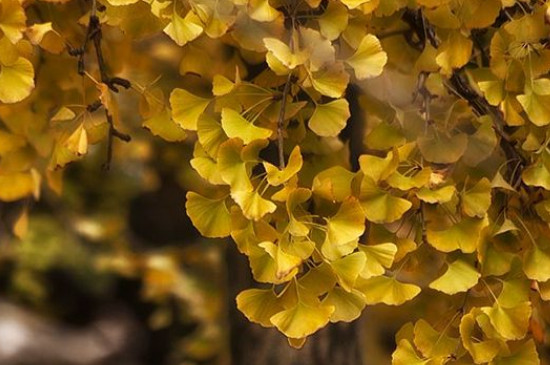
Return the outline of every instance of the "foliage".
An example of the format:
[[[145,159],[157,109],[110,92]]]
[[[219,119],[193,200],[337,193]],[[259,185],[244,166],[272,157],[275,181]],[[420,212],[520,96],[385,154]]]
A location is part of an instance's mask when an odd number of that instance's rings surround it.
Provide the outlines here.
[[[296,348],[327,323],[355,320],[366,306],[380,303],[397,306],[423,295],[448,303],[446,309],[405,325],[397,335],[393,364],[484,364],[539,363],[536,342],[543,342],[544,311],[550,277],[550,158],[548,126],[550,119],[550,52],[547,48],[549,31],[546,1],[504,0],[165,0],[91,0],[91,7],[75,0],[2,0],[0,15],[0,113],[4,128],[0,132],[0,200],[8,202],[30,197],[39,198],[43,179],[48,188],[60,193],[63,167],[87,154],[93,145],[106,142],[109,168],[115,139],[127,141],[130,122],[121,120],[119,108],[130,89],[138,94],[140,123],[154,135],[171,142],[195,141],[191,165],[201,178],[187,195],[186,213],[203,236],[213,238],[232,237],[241,253],[247,256],[253,276],[262,286],[239,293],[236,305],[250,321],[280,330]],[[366,92],[358,101],[367,118],[351,108],[350,84],[360,84]],[[154,65],[150,53],[167,63],[179,62],[180,79]],[[13,226],[14,234],[24,234],[24,214]],[[154,37],[161,37],[157,47],[138,49]]]

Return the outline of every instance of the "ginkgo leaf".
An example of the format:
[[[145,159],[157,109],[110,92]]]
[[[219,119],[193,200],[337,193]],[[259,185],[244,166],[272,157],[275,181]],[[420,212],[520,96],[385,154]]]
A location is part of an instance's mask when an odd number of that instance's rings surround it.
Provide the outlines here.
[[[544,249],[537,244],[533,244],[524,254],[523,259],[523,268],[526,275],[530,279],[544,282],[550,279],[550,253],[548,249]]]
[[[446,164],[453,163],[459,160],[466,151],[468,143],[468,138],[464,133],[459,133],[451,136],[444,134],[433,135],[425,137],[420,137],[418,140],[418,146],[424,158],[429,161],[435,163]]]
[[[260,22],[271,22],[273,21],[282,14],[270,5],[268,0],[250,0],[248,3],[249,10],[248,11],[248,15],[253,19]]]
[[[220,145],[218,152],[218,164],[220,175],[225,182],[230,185],[232,191],[252,191],[253,187],[249,177],[250,170],[255,161],[260,149],[266,146],[264,142],[258,140],[258,144],[253,143],[247,146],[243,146],[242,140],[235,138],[226,141]]]
[[[6,202],[10,202],[18,200],[28,196],[34,193],[36,189],[37,179],[32,173],[26,172],[13,172],[15,173],[0,174],[0,200]]]
[[[61,107],[51,119],[50,119],[52,122],[67,121],[73,120],[76,116],[76,114],[69,108],[65,107]]]
[[[288,280],[292,278],[297,271],[298,266],[301,264],[302,260],[301,258],[288,253],[283,250],[280,244],[276,246],[273,242],[266,241],[259,244],[259,248],[260,247],[264,248],[267,253],[275,260],[276,266],[276,275],[277,279]]]
[[[198,139],[207,154],[216,159],[221,144],[225,142],[227,138],[219,122],[213,118],[207,115],[201,115],[198,120],[197,125],[197,133]]]
[[[482,230],[490,224],[486,216],[484,219],[470,218],[464,218],[459,222],[447,229],[437,231],[430,229],[427,230],[427,241],[438,250],[442,252],[451,252],[459,249],[465,253],[472,253],[478,248],[481,237]]]
[[[374,77],[381,74],[387,61],[387,55],[382,48],[379,40],[373,34],[367,34],[360,43],[355,53],[345,61],[354,69],[357,79],[364,79]]]
[[[234,110],[229,108],[223,108],[221,115],[221,124],[223,129],[229,138],[233,138],[237,137],[243,140],[244,144],[248,144],[253,141],[259,139],[267,139],[273,134],[272,130],[255,126],[255,125],[244,118],[241,114]]]
[[[402,198],[396,197],[385,191],[378,188],[373,181],[368,176],[364,176],[363,181],[362,179],[359,199],[365,215],[369,221],[376,223],[388,223],[393,222],[401,218],[412,206],[411,202]]]
[[[547,190],[550,190],[550,172],[547,170],[546,165],[543,161],[543,158],[539,158],[533,165],[529,166],[523,170],[522,178],[525,183],[530,186],[537,186],[542,187]]]
[[[409,176],[405,176],[398,172],[397,171],[391,174],[386,180],[389,186],[396,188],[403,191],[407,191],[415,188],[419,188],[423,187],[429,183],[432,172],[430,168],[424,168],[417,173],[413,175]]]
[[[450,337],[445,333],[437,331],[427,322],[421,319],[415,323],[414,330],[414,343],[423,355],[427,358],[447,357],[456,351],[460,343],[459,339]]]
[[[517,96],[517,99],[527,114],[531,122],[538,126],[544,126],[550,123],[550,109],[549,105],[550,99],[550,88],[547,87],[549,80],[545,79],[540,79],[538,80],[533,80],[532,84],[526,83],[525,93]]]
[[[327,228],[325,241],[322,247],[322,253],[332,259],[336,259],[343,255],[348,254],[349,249],[353,250],[357,243],[350,246],[349,242],[357,242],[359,237],[362,235],[365,229],[364,221],[365,217],[357,199],[350,197],[342,203],[337,213],[332,217],[326,219],[326,226]]]
[[[210,99],[199,97],[190,93],[186,90],[177,88],[172,91],[170,98],[170,104],[172,111],[172,116],[175,122],[177,122],[182,128],[190,130],[197,130],[197,121],[210,102]]]
[[[447,294],[452,295],[460,292],[464,292],[476,285],[481,275],[474,267],[465,261],[460,259],[458,259],[448,265],[447,269],[444,274],[429,284],[429,287]]]
[[[535,342],[530,338],[512,353],[513,354],[500,356],[495,359],[491,362],[491,365],[540,365],[540,361]]]
[[[284,283],[292,279],[296,274],[298,270],[297,268],[292,269],[287,276],[281,277],[282,272],[278,272],[278,267],[276,259],[277,255],[277,249],[272,242],[262,242],[256,245],[250,245],[247,252],[250,266],[254,279],[259,282],[266,283],[279,284]]]
[[[311,74],[310,76],[311,80],[310,81],[313,88],[322,94],[332,98],[340,98],[344,93],[349,82],[349,74],[346,72],[342,63],[337,62]]]
[[[344,99],[339,99],[325,104],[317,104],[313,113],[308,123],[309,128],[318,135],[324,137],[337,136],[346,125],[346,123],[350,115],[348,102]]]
[[[334,272],[341,287],[347,292],[351,292],[359,275],[363,270],[364,267],[367,260],[367,256],[362,252],[356,252],[349,255],[338,259],[330,263],[330,265]]]
[[[289,219],[288,230],[290,234],[294,236],[301,237],[307,236],[310,231],[310,229],[306,223],[300,220],[300,216],[296,217],[295,212],[297,211],[300,204],[305,202],[310,199],[311,195],[311,191],[309,189],[301,188],[297,188],[289,194],[286,204],[287,211],[289,215]]]
[[[366,304],[365,298],[361,292],[355,290],[348,292],[339,287],[334,287],[323,300],[322,304],[326,306],[333,306],[335,309],[330,318],[330,322],[336,323],[340,321],[347,322],[351,322],[359,317]]]
[[[79,125],[65,141],[64,146],[70,151],[75,154],[79,156],[86,154],[88,150],[88,135],[86,130],[84,127],[84,123]]]
[[[57,54],[61,53],[64,50],[65,46],[64,42],[61,36],[54,30],[51,21],[46,23],[38,23],[34,24],[26,29],[25,33],[27,37],[34,45],[38,45],[49,52]]]
[[[492,121],[489,116],[484,116],[482,121],[476,132],[468,137],[468,145],[462,159],[468,166],[475,166],[489,157],[497,145],[497,137],[492,125]]]
[[[399,156],[393,151],[389,151],[385,158],[383,158],[371,155],[361,155],[359,158],[359,164],[362,172],[376,183],[381,180],[385,180],[391,175],[396,172],[399,162]]]
[[[339,2],[329,2],[328,6],[322,15],[318,19],[320,31],[323,36],[329,40],[334,40],[338,38],[342,32],[346,29],[348,22],[348,13],[346,8]]]
[[[314,194],[328,200],[341,202],[351,195],[351,187],[352,181],[356,175],[348,170],[340,166],[334,166],[317,174],[313,180],[312,189]]]
[[[24,99],[29,96],[35,85],[34,82],[34,70],[31,62],[23,57],[19,57],[14,63],[8,65],[0,64],[0,101],[4,103],[15,103]]]
[[[381,243],[383,244],[371,245],[359,245],[359,250],[366,255],[367,259],[365,267],[361,274],[362,277],[367,278],[384,274],[386,269],[390,268],[392,266],[397,250],[397,246],[392,243]]]
[[[422,359],[416,352],[410,341],[403,339],[398,344],[396,349],[392,355],[392,365],[426,365],[431,361],[428,359]]]
[[[221,96],[229,94],[230,92],[234,90],[236,84],[222,75],[215,75],[212,82],[213,86],[212,93],[216,96]]]
[[[269,184],[273,186],[278,186],[287,182],[291,178],[297,174],[302,168],[303,163],[302,156],[300,151],[300,147],[297,145],[290,154],[287,165],[281,171],[275,166],[267,162],[263,162],[263,165],[267,173],[266,177]]]
[[[500,351],[501,347],[498,340],[489,338],[484,340],[476,338],[476,317],[479,315],[478,308],[475,308],[471,311],[462,317],[460,325],[460,332],[462,343],[465,348],[470,354],[476,364],[483,364],[492,361]]]
[[[4,35],[8,38],[11,43],[15,44],[22,38],[22,34],[26,26],[26,16],[22,4],[16,0],[3,0],[1,4],[0,21],[0,29]]]
[[[333,306],[318,305],[312,306],[299,301],[295,306],[278,313],[271,317],[271,322],[277,329],[290,338],[303,338],[312,334],[327,324],[334,310]]]
[[[215,238],[220,237],[225,237],[229,235],[231,231],[231,216],[225,202],[225,198],[219,199],[210,199],[193,192],[188,192],[186,195],[186,203],[185,205],[187,213],[193,224],[203,236]]]
[[[171,22],[164,28],[164,32],[180,46],[182,46],[195,39],[204,32],[200,19],[191,11],[188,12],[185,17],[181,17],[175,10],[172,15]]]
[[[481,311],[489,317],[491,323],[500,335],[507,340],[517,340],[525,337],[529,324],[529,319],[532,311],[530,302],[524,302],[514,307],[509,308],[505,308],[497,302],[491,307],[482,307]]]
[[[264,327],[274,327],[270,320],[272,316],[284,310],[278,298],[271,289],[248,289],[239,293],[236,298],[237,308],[252,322],[258,323]]]
[[[158,136],[169,142],[183,141],[186,137],[186,132],[177,124],[172,120],[170,111],[166,108],[164,110],[143,121],[142,126],[150,131],[154,135]]]
[[[235,201],[241,208],[245,217],[257,221],[267,214],[272,213],[277,209],[276,205],[270,201],[264,198],[256,191],[237,191],[231,193],[231,196]]]
[[[471,217],[482,217],[485,215],[491,204],[491,182],[486,178],[481,178],[474,186],[462,193],[462,211],[467,215]]]
[[[452,184],[447,186],[441,187],[435,190],[431,190],[424,187],[419,190],[415,193],[418,198],[423,201],[427,203],[433,204],[440,203],[445,203],[450,202],[456,192],[456,188]]]
[[[451,74],[454,69],[464,66],[469,60],[471,56],[473,46],[473,42],[470,38],[465,36],[460,32],[456,31],[452,31],[447,38],[438,49],[438,54],[436,58],[437,63],[445,74]]]
[[[308,52],[305,50],[298,50],[294,52],[287,44],[276,38],[264,38],[263,41],[265,47],[276,59],[278,61],[291,70],[305,63],[308,57]]]
[[[383,303],[389,305],[400,305],[412,299],[418,295],[421,290],[418,286],[411,284],[399,282],[395,277],[377,276],[362,281],[360,285],[356,288],[364,294],[368,305],[373,305],[379,303]]]

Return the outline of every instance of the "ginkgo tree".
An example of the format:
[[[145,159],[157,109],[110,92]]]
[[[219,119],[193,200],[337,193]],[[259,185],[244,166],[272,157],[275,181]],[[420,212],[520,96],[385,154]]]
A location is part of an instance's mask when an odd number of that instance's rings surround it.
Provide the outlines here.
[[[41,188],[61,192],[63,167],[85,156],[97,144],[106,144],[106,168],[116,159],[118,140],[128,142],[134,133],[122,110],[134,102],[133,115],[153,135],[174,143],[194,143],[193,158],[188,162],[205,183],[186,195],[185,211],[203,236],[213,238],[231,237],[240,252],[247,257],[257,287],[245,290],[236,297],[238,309],[252,322],[279,330],[298,349],[323,326],[356,320],[367,306],[379,304],[398,306],[424,295],[444,303],[440,311],[404,325],[396,336],[393,364],[539,364],[537,344],[544,345],[550,295],[550,55],[550,9],[545,0],[3,0],[0,4],[0,200],[39,199]],[[358,100],[349,100],[353,84],[364,90]],[[148,52],[167,61],[163,68],[150,62]],[[137,42],[159,44],[144,52],[132,46]],[[23,216],[12,228],[17,235],[22,231]],[[167,49],[178,48],[176,59]]]

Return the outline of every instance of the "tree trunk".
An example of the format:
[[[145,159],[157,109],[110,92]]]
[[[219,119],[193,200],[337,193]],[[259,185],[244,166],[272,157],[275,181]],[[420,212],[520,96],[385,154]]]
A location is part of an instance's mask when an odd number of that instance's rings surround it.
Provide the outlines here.
[[[330,324],[309,338],[303,348],[299,350],[290,347],[285,337],[273,328],[267,329],[248,321],[236,307],[235,298],[239,292],[254,285],[252,280],[246,257],[238,252],[233,243],[228,243],[227,256],[229,281],[229,304],[230,340],[232,365],[322,365],[360,365],[364,363],[361,348],[361,327],[360,320],[350,324],[342,323]]]

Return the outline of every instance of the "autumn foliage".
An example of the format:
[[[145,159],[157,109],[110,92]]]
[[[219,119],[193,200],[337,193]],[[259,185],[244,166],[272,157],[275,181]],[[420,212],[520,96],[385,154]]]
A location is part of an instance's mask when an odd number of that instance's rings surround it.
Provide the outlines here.
[[[188,192],[185,206],[188,217],[205,238],[231,237],[240,252],[248,258],[252,275],[259,285],[241,292],[236,299],[239,310],[251,321],[265,327],[276,327],[294,347],[302,347],[308,337],[331,323],[355,321],[366,307],[381,303],[395,307],[424,296],[437,305],[422,311],[423,318],[405,325],[397,334],[393,364],[539,364],[537,345],[544,346],[550,296],[550,92],[549,5],[546,1],[496,0],[0,0],[0,200],[39,199],[42,188],[62,192],[63,167],[86,156],[98,144],[104,152],[106,169],[113,163],[124,165],[124,156],[117,156],[117,146],[144,132],[135,127],[135,120],[153,135],[170,142],[195,143],[190,166],[200,177],[193,192]],[[25,214],[11,227],[16,235],[24,235]],[[362,92],[358,100],[351,101],[350,85],[360,85]],[[132,107],[132,121],[121,118]]]

